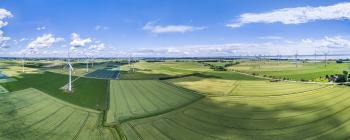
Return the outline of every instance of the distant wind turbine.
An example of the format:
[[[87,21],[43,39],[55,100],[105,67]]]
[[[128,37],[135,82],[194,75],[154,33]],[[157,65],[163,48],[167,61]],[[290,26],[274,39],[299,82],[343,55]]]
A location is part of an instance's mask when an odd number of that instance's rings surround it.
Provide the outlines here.
[[[74,69],[72,65],[71,64],[70,57],[70,53],[68,49],[68,57],[67,64],[69,71],[69,75],[68,88],[68,92],[72,92],[72,72]]]
[[[298,51],[296,49],[295,60],[296,67],[298,67]]]
[[[22,73],[24,73],[24,65],[25,53],[23,53],[22,60]]]

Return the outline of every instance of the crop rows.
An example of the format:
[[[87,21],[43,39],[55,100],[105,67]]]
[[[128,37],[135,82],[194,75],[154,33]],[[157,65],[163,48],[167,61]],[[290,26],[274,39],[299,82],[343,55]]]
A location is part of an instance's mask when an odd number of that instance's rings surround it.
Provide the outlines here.
[[[128,120],[137,118],[141,118],[153,115],[157,115],[187,104],[192,102],[202,96],[197,94],[191,91],[169,85],[156,80],[119,80],[117,81],[111,81],[110,88],[110,106],[108,112],[107,119],[107,123],[119,123]]]
[[[222,96],[208,97],[183,108],[158,116],[130,121],[122,124],[122,128],[127,137],[143,139],[307,139],[348,139],[350,136],[350,101],[349,88],[340,86],[309,85],[297,83],[264,83],[255,81],[248,82],[242,81],[239,88],[234,90],[242,96]],[[285,92],[282,87],[287,87]],[[272,92],[269,95],[268,91]]]
[[[8,90],[4,88],[4,87],[0,85],[0,94],[5,93],[9,92],[8,91]]]
[[[0,94],[0,139],[77,139],[113,139],[113,131],[106,128],[102,128],[101,123],[101,116],[100,112],[79,107],[56,99],[47,95],[38,90],[32,88],[10,93]]]

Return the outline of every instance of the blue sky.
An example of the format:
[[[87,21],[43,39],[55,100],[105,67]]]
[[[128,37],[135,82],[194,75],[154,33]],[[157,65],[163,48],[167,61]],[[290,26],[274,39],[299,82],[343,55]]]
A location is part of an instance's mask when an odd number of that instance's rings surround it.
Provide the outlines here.
[[[279,53],[291,54],[296,51],[310,53],[312,49],[304,48],[306,40],[311,40],[312,44],[320,48],[325,46],[331,48],[336,44],[337,49],[330,49],[334,53],[343,52],[348,49],[350,34],[350,13],[345,9],[350,5],[344,5],[344,14],[340,16],[319,14],[325,18],[315,19],[307,19],[310,21],[299,23],[290,23],[290,20],[284,22],[283,16],[275,17],[272,21],[256,20],[254,16],[242,17],[246,13],[260,14],[265,13],[270,13],[286,8],[302,7],[311,9],[323,6],[324,13],[329,13],[327,7],[339,4],[347,4],[346,1],[334,0],[263,0],[163,0],[159,1],[151,0],[1,0],[0,7],[11,12],[12,16],[1,20],[9,23],[0,29],[4,32],[4,36],[12,38],[6,41],[6,49],[2,49],[3,56],[15,56],[32,46],[37,51],[34,56],[50,56],[63,53],[70,47],[80,51],[94,50],[93,46],[104,45],[98,50],[92,51],[93,55],[107,55],[114,56],[131,55],[150,56],[210,56],[233,55],[229,53],[247,54],[252,55],[268,53],[274,54]],[[57,39],[48,44],[40,47],[40,40],[33,43],[38,37],[42,37],[46,34],[52,35],[45,37]],[[80,41],[87,39],[92,40],[77,46],[72,45],[72,33],[78,34]],[[239,23],[239,27],[230,27],[229,25]],[[191,52],[192,49],[205,51]],[[287,12],[299,11],[297,9],[293,9]],[[262,18],[267,15],[258,15]],[[339,41],[333,44],[328,42]],[[338,12],[343,10],[338,8]],[[285,49],[280,47],[289,47]],[[49,53],[55,51],[55,54]]]

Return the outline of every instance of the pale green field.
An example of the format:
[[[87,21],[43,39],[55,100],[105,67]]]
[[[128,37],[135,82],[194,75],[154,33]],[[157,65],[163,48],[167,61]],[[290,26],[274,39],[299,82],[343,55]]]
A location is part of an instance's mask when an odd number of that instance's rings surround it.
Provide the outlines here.
[[[350,93],[350,87],[345,86],[322,84],[309,84],[297,82],[272,82],[254,77],[240,74],[232,71],[222,72],[213,71],[196,62],[177,62],[171,61],[150,63],[141,61],[135,65],[137,72],[123,72],[127,79],[155,78],[200,73],[195,75],[165,80],[111,80],[107,86],[107,81],[95,81],[96,79],[83,79],[76,81],[76,89],[82,88],[86,90],[73,95],[55,92],[60,86],[65,84],[67,79],[66,75],[59,75],[52,73],[27,75],[13,74],[25,78],[12,83],[2,83],[10,92],[0,86],[0,140],[15,139],[123,139],[131,140],[138,139],[148,140],[163,139],[179,140],[188,139],[307,139],[350,139]],[[312,79],[316,76],[324,73],[317,73],[322,68],[322,64],[300,64],[297,69],[294,64],[287,62],[282,62],[278,65],[273,62],[264,62],[259,66],[254,62],[242,62],[242,63],[229,68],[250,73],[258,73],[259,75],[271,73],[275,76],[289,76],[294,79],[300,76]],[[90,104],[98,98],[99,104],[109,106],[98,111],[85,108],[67,103],[42,92],[43,91],[52,94],[59,94],[60,98],[67,101],[85,103],[88,99]],[[330,63],[326,69],[326,73],[337,72],[347,68],[347,64],[340,64]],[[49,69],[37,68],[27,68],[39,73]],[[85,67],[81,65],[76,68],[83,71]],[[14,65],[6,63],[7,67],[18,67]],[[109,90],[109,97],[103,95]],[[90,98],[90,93],[94,93],[94,98]],[[98,88],[106,90],[94,90]],[[94,108],[95,104],[90,105]],[[32,88],[35,85],[37,89]]]
[[[17,139],[15,140],[24,139],[74,139],[79,139],[83,140],[92,139],[114,139],[115,130],[101,127],[102,121],[102,117],[101,112],[72,105],[54,98],[36,89],[31,88],[10,93],[0,94],[0,139]]]
[[[110,103],[107,115],[106,123],[109,124],[119,124],[119,123],[134,119],[148,117],[161,114],[167,112],[171,111],[176,108],[183,106],[196,100],[202,96],[188,90],[172,86],[157,80],[112,80],[110,84]]]
[[[350,64],[346,63],[338,64],[334,62],[329,62],[325,67],[325,63],[319,62],[321,63],[314,63],[310,62],[302,63],[298,64],[297,66],[290,61],[283,61],[278,63],[277,61],[264,61],[260,62],[254,61],[243,61],[239,64],[228,68],[230,70],[238,71],[253,74],[257,74],[260,76],[268,75],[266,76],[273,76],[277,78],[288,78],[292,80],[299,80],[322,81],[327,81],[323,78],[327,75],[341,74],[343,70],[350,71]]]
[[[290,94],[299,92],[303,92],[311,90],[315,90],[326,87],[328,85],[312,84],[297,83],[283,82],[272,82],[261,80],[247,81],[249,80],[229,80],[213,78],[204,78],[192,76],[191,77],[187,77],[168,80],[168,82],[174,83],[176,85],[184,87],[189,89],[208,94],[210,96],[269,96],[269,95],[273,96],[277,95]]]

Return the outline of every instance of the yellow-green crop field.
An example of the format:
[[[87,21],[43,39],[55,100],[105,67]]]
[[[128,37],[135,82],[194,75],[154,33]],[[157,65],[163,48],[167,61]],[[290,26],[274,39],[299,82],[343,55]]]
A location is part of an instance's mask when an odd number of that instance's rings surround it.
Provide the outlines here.
[[[251,74],[256,74],[260,76],[266,76],[278,78],[285,78],[293,80],[322,81],[326,81],[324,76],[328,75],[341,74],[343,70],[348,71],[350,70],[350,63],[344,63],[338,64],[334,62],[328,62],[326,66],[324,62],[315,63],[311,62],[300,63],[297,65],[290,61],[280,61],[282,62],[274,61],[265,61],[261,62],[257,61],[243,61],[239,64],[227,68],[230,70],[238,71]]]
[[[170,140],[199,139],[204,140],[221,139],[225,140],[286,139],[313,139],[317,140],[350,139],[350,87],[339,85],[323,83],[308,83],[284,81],[273,82],[252,76],[242,74],[232,71],[213,71],[194,61],[178,62],[173,61],[159,62],[141,62],[135,64],[136,71],[107,71],[102,65],[84,77],[79,78],[74,75],[73,92],[68,94],[61,89],[67,82],[68,75],[49,72],[51,68],[34,68],[33,73],[21,73],[18,68],[18,74],[8,76],[10,80],[0,84],[0,140],[55,139],[84,140],[88,139],[109,140],[121,139],[126,140]],[[280,70],[281,74],[287,71],[299,71],[291,64],[283,62],[277,66],[273,66],[270,70]],[[255,68],[250,69],[251,64],[242,63],[229,68],[241,68],[240,71],[252,72]],[[6,79],[6,70],[11,71],[9,67],[18,67],[13,64],[5,64],[3,71]],[[333,64],[329,66],[337,69],[346,68],[345,64]],[[266,66],[260,67],[268,72],[273,62],[266,62]],[[309,68],[316,69],[308,64],[304,64],[299,67],[304,68],[307,74]],[[116,74],[120,74],[120,79],[115,79]],[[84,70],[81,63],[79,69]],[[53,67],[54,71],[59,69]]]
[[[266,81],[242,81],[237,90],[231,95],[226,95],[216,94],[216,96],[209,96],[183,108],[162,115],[130,121],[122,124],[122,129],[128,138],[135,139],[345,139],[349,138],[350,103],[347,101],[350,99],[349,88],[344,86],[326,85],[314,85],[316,84],[305,85],[298,83],[270,83]],[[212,84],[217,85],[216,81],[211,82],[206,82],[203,86]],[[214,94],[217,91],[208,89],[208,93]],[[192,89],[196,89],[203,90],[197,86],[193,86]],[[287,89],[281,90],[284,85]],[[186,86],[191,88],[191,85]]]
[[[110,84],[110,103],[108,111],[107,119],[106,123],[119,123],[134,119],[147,117],[161,114],[165,112],[168,112],[192,102],[195,101],[202,96],[185,89],[177,87],[161,82],[157,80],[112,80]]]

